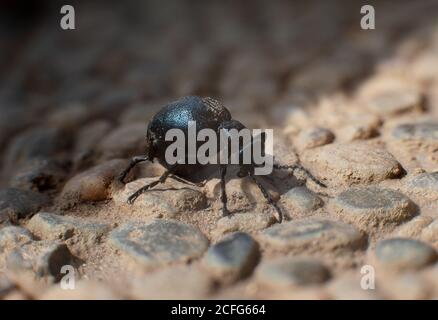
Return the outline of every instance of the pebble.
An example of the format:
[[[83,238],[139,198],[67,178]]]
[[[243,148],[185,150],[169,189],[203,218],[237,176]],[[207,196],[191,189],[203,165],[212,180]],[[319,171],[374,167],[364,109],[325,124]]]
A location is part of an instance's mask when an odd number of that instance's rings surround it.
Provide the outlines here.
[[[218,237],[225,234],[238,231],[250,233],[254,233],[260,230],[262,230],[274,224],[276,221],[275,217],[271,214],[267,213],[258,213],[249,212],[245,213],[236,213],[229,216],[220,218],[217,222],[216,227],[213,233]]]
[[[396,126],[392,131],[392,137],[397,140],[406,141],[420,141],[424,143],[430,143],[436,145],[438,141],[438,123],[429,121],[430,122],[407,123]]]
[[[316,253],[319,252],[330,252],[343,249],[352,250],[361,249],[367,244],[367,239],[363,234],[353,227],[347,224],[326,219],[316,218],[308,218],[310,219],[296,220],[272,226],[260,232],[258,238],[262,244],[269,246],[275,251]]]
[[[61,195],[67,203],[86,201],[101,201],[109,198],[111,194],[111,187],[116,178],[126,167],[128,165],[128,161],[119,159],[113,159],[84,171],[68,180],[63,189]]]
[[[286,205],[290,205],[292,209],[292,213],[296,211],[300,214],[307,214],[312,212],[323,206],[324,202],[320,197],[308,189],[308,188],[304,186],[302,187],[296,187],[291,189],[287,192],[281,197],[281,202]]]
[[[329,270],[320,262],[316,260],[292,257],[283,257],[275,260],[262,262],[256,271],[256,278],[258,282],[264,285],[280,288],[299,286],[303,286],[318,285],[323,283],[330,279],[331,275]]]
[[[298,135],[295,141],[295,144],[299,151],[306,150],[304,149],[309,149],[328,144],[334,142],[335,136],[332,131],[326,128],[316,127],[318,128],[311,128],[302,130]]]
[[[17,188],[8,188],[4,189],[0,189],[0,224],[10,221],[16,222],[19,219],[24,218],[36,212],[44,206],[49,203],[49,198],[46,196],[32,191],[16,189]]]
[[[421,95],[417,92],[410,90],[388,90],[372,96],[367,103],[367,107],[372,111],[380,115],[385,116],[392,116],[416,110],[421,110],[421,105],[422,99]]]
[[[137,155],[144,154],[146,149],[146,124],[140,123],[136,123],[132,124],[127,124],[115,129],[112,131],[98,143],[97,148],[98,152],[101,153],[101,159],[109,159],[130,157]]]
[[[54,281],[59,281],[62,276],[61,271],[62,265],[74,265],[74,259],[66,245],[56,241],[34,241],[25,244],[11,252],[6,259],[7,268],[12,271],[18,272],[27,271],[31,271],[38,277],[47,277]]]
[[[3,253],[5,250],[13,248],[18,247],[26,243],[33,241],[33,237],[29,230],[22,227],[16,226],[7,226],[0,229],[0,253]]]
[[[359,141],[347,143],[332,144],[304,151],[301,157],[303,165],[319,179],[328,185],[333,187],[365,183],[379,182],[386,179],[399,177],[402,172],[402,168],[393,156],[384,149],[373,146],[366,142]]]
[[[355,225],[361,230],[370,230],[382,227],[394,226],[412,218],[417,213],[416,208],[412,201],[400,192],[394,190],[373,186],[367,186],[363,187],[353,187],[341,193],[332,200],[329,205],[330,210],[339,216],[344,220]]]
[[[228,235],[209,248],[203,260],[204,265],[208,271],[221,281],[230,283],[250,275],[257,264],[260,254],[259,247],[256,241],[248,234],[241,232],[237,232]]]
[[[394,238],[390,239],[384,240],[378,242],[373,257],[377,264],[382,267],[395,271],[418,270],[437,261],[438,257],[436,250],[427,244],[421,241],[404,238]]]
[[[44,212],[40,212],[32,217],[28,222],[27,226],[32,233],[43,239],[55,240],[57,239],[66,240],[74,236],[78,236],[81,242],[86,242],[90,246],[100,243],[103,236],[109,232],[110,228],[108,225],[101,223],[90,222],[82,218],[80,218],[65,216]]]
[[[207,199],[204,193],[191,188],[184,184],[178,182],[171,181],[158,185],[138,197],[131,208],[143,210],[147,208],[147,214],[156,217],[172,217],[181,212],[190,212],[206,208],[207,206]],[[125,185],[125,188],[115,193],[113,198],[116,203],[123,206],[127,206],[127,199],[139,189],[145,185],[157,180],[158,176],[153,178],[146,178],[138,179]]]
[[[28,130],[20,134],[12,140],[5,152],[5,160],[4,167],[8,169],[16,168],[22,162],[38,158],[49,158],[56,155],[60,151],[69,146],[70,142],[69,136],[59,128],[51,127],[40,127],[38,128]]]
[[[430,173],[424,173],[417,175],[408,177],[406,183],[406,189],[410,194],[414,194],[423,199],[426,199],[430,201],[434,201],[438,200],[438,172],[434,172]]]
[[[51,159],[34,159],[25,163],[15,175],[11,178],[10,185],[16,188],[37,191],[43,191],[56,188],[65,180],[67,172],[66,170],[66,166],[55,160]]]
[[[127,223],[112,231],[110,235],[110,241],[113,245],[124,253],[135,259],[139,263],[147,267],[155,267],[176,262],[183,262],[195,259],[199,257],[207,250],[209,242],[207,238],[195,227],[180,222],[168,220],[155,219],[148,223]]]

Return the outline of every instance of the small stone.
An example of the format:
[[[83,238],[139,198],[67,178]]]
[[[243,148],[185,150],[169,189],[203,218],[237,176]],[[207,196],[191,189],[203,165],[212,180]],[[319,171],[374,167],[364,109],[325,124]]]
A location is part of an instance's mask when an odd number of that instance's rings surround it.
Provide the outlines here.
[[[362,183],[367,184],[375,182],[379,182],[391,178],[395,178],[401,175],[402,169],[400,165],[391,154],[384,149],[373,146],[366,142],[359,141],[355,142],[338,144],[332,144],[304,151],[301,158],[304,166],[308,169],[320,180],[328,185],[333,187],[357,184]]]
[[[370,110],[380,115],[389,116],[394,115],[398,115],[407,112],[415,110],[421,110],[421,105],[422,99],[421,95],[417,92],[410,90],[406,90],[402,91],[398,90],[388,90],[375,95],[368,101],[367,105]]]
[[[344,249],[351,250],[362,249],[367,243],[366,237],[360,232],[352,226],[342,223],[326,219],[314,218],[297,220],[276,225],[266,229],[259,233],[259,238],[262,243],[277,251],[298,253],[303,252],[311,253],[318,252],[327,252]]]
[[[90,107],[83,104],[77,103],[70,103],[59,108],[49,115],[48,119],[48,123],[56,127],[71,129],[77,128],[81,126],[86,121],[89,116]]]
[[[98,151],[102,154],[101,159],[109,159],[130,157],[144,153],[146,149],[146,124],[140,123],[135,123],[122,126],[114,130],[99,143],[97,147]]]
[[[426,143],[431,143],[437,146],[438,142],[438,122],[420,122],[418,123],[412,123],[402,124],[395,127],[392,132],[392,138],[399,140],[413,140],[422,141]]]
[[[304,129],[299,133],[295,143],[299,151],[301,151],[305,149],[309,149],[328,144],[333,142],[335,138],[333,132],[328,129],[324,128],[317,127],[317,128]]]
[[[301,214],[306,214],[314,211],[323,206],[324,203],[322,199],[306,187],[295,187],[290,190],[281,197],[281,201],[286,205],[290,205],[292,209],[292,212],[297,211]]]
[[[157,186],[139,196],[133,204],[131,208],[144,210],[147,209],[147,213],[155,217],[160,217],[164,216],[168,217],[172,217],[181,212],[190,212],[206,208],[207,204],[207,197],[200,191],[190,188],[180,182],[170,181]],[[125,185],[125,188],[115,193],[113,198],[116,203],[120,205],[126,206],[127,199],[139,189],[144,186],[158,179],[158,177],[146,178],[138,179]]]
[[[111,123],[105,120],[98,120],[83,127],[79,132],[76,138],[75,148],[75,153],[78,153],[90,150],[111,130]]]
[[[44,191],[49,189],[53,189],[60,185],[64,180],[67,174],[65,165],[62,165],[57,161],[50,159],[36,159],[28,161],[24,164],[11,180],[10,185],[17,188],[36,191]]]
[[[428,171],[436,171],[438,167],[438,156],[437,152],[438,148],[438,122],[428,121],[423,122],[403,123],[393,128],[389,135],[387,134],[388,141],[387,146],[389,151],[393,153],[402,163],[406,168],[411,169],[415,167],[420,167]]]
[[[71,265],[74,263],[74,259],[66,245],[62,243],[54,241],[47,241],[35,241],[25,244],[11,252],[6,259],[7,268],[15,272],[30,271],[39,277],[48,277],[55,281],[59,281],[62,276],[61,269],[64,265]]]
[[[204,299],[212,293],[215,287],[214,279],[195,265],[188,266],[174,266],[152,272],[142,277],[132,277],[131,296],[135,299],[184,299]]]
[[[409,198],[397,191],[374,186],[360,187],[351,188],[341,193],[329,203],[330,210],[337,214],[343,219],[355,225],[362,230],[368,230],[377,228],[397,225],[411,218],[416,215],[416,210],[415,206]]]
[[[245,233],[238,232],[226,236],[220,241],[209,248],[203,260],[205,267],[216,277],[221,281],[227,282],[233,282],[249,275],[257,264],[260,254],[258,244],[252,237]]]
[[[5,154],[5,168],[10,169],[17,168],[17,165],[21,164],[22,162],[38,158],[49,158],[56,155],[55,154],[69,146],[70,142],[69,136],[59,128],[49,127],[41,127],[39,128],[31,129],[22,133],[12,140]]]
[[[423,173],[418,175],[412,176],[407,179],[406,185],[406,189],[410,194],[414,194],[422,198],[427,198],[427,200],[434,201],[438,200],[438,172],[434,172],[432,173]]]
[[[397,271],[414,270],[420,269],[437,261],[438,259],[438,255],[435,249],[423,242],[405,238],[393,238],[378,242],[375,250],[374,257],[375,261],[382,267]]]
[[[257,231],[262,230],[270,226],[276,222],[275,218],[272,214],[266,213],[236,213],[229,216],[221,218],[217,222],[214,232],[215,235],[218,236],[228,233],[239,231],[244,232],[253,233]]]
[[[127,160],[114,159],[91,168],[71,178],[65,185],[61,195],[68,203],[80,201],[99,201],[107,199],[110,197],[110,191],[112,184],[117,176],[125,169],[128,164]]]
[[[188,261],[200,257],[208,247],[208,239],[195,227],[179,222],[168,220],[155,219],[146,224],[140,223],[128,223],[112,231],[110,235],[110,240],[113,245],[124,253],[135,259],[139,263],[147,267],[155,267],[171,263]]]
[[[22,227],[16,226],[7,226],[0,229],[0,253],[3,253],[7,248],[11,249],[12,248],[18,247],[26,243],[33,241],[33,237],[31,233],[26,229]]]
[[[109,232],[110,228],[108,225],[95,222],[84,221],[84,219],[53,214],[45,212],[40,212],[32,217],[26,226],[36,235],[43,239],[55,240],[57,239],[66,240],[74,236],[77,236],[81,242],[85,243],[89,247],[94,245],[100,243],[102,237]]]
[[[285,288],[293,286],[301,286],[318,285],[327,281],[331,277],[330,272],[323,264],[316,260],[286,257],[287,258],[280,258],[273,261],[268,261],[264,262],[256,269],[256,280],[264,285],[280,288]]]
[[[0,189],[0,224],[9,221],[16,221],[19,219],[24,218],[36,212],[41,208],[49,203],[49,199],[47,196],[31,191],[23,190],[12,188],[8,188],[6,189]]]
[[[342,137],[342,141],[347,141],[364,140],[372,138],[378,135],[378,133],[375,125],[373,124],[351,124],[343,126],[339,131],[338,134]]]

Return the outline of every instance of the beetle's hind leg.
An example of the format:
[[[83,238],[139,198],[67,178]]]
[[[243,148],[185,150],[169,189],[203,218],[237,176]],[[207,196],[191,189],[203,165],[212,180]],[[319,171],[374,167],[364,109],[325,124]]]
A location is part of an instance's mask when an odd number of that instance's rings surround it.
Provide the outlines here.
[[[276,210],[278,214],[278,217],[276,218],[278,223],[281,223],[283,219],[283,213],[281,209],[280,209],[278,205],[274,200],[270,194],[260,182],[254,175],[253,173],[249,173],[249,175],[254,182],[258,187],[269,204],[273,206]]]
[[[274,164],[274,168],[277,169],[282,170],[286,170],[291,169],[293,174],[295,170],[299,170],[301,171],[309,178],[318,185],[325,188],[327,187],[325,184],[320,181],[315,177],[305,168],[301,165],[300,164],[288,165],[282,165]]]
[[[171,172],[172,171],[168,170],[164,173],[163,173],[159,179],[148,184],[139,189],[129,197],[127,201],[129,204],[133,204],[138,197],[149,189],[161,183],[164,183],[168,177],[171,173]]]
[[[136,156],[132,158],[129,164],[126,169],[122,171],[118,177],[118,180],[123,183],[124,183],[124,180],[128,174],[132,169],[135,166],[139,163],[142,162],[149,160],[148,156]]]

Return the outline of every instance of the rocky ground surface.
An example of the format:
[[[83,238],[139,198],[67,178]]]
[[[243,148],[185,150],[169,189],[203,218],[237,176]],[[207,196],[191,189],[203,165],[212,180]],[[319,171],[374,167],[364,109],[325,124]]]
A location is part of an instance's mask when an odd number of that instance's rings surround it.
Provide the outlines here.
[[[438,298],[438,107],[438,1],[382,1],[376,4],[376,30],[360,30],[360,4],[354,1],[287,2],[251,2],[251,6],[230,2],[131,2],[109,6],[92,3],[76,7],[76,31],[62,31],[59,27],[59,8],[32,29],[11,34],[8,29],[0,29],[8,41],[0,41],[0,135],[1,157],[0,223],[0,299],[97,298],[154,298],[371,299],[409,299]],[[164,168],[154,163],[140,164],[124,186],[114,179],[134,155],[144,154],[146,123],[161,106],[182,96],[194,94],[219,98],[239,120],[251,128],[274,128],[275,156],[281,164],[300,162],[328,186],[325,190],[298,173],[280,172],[265,178],[264,183],[290,218],[277,225],[273,210],[250,180],[228,176],[227,188],[232,216],[221,218],[218,179],[213,178],[200,187],[169,180],[129,205],[125,201],[132,192],[161,174]],[[74,266],[76,283],[75,290],[64,290],[60,284],[64,265]],[[365,290],[367,283],[370,272],[375,275],[375,289]]]

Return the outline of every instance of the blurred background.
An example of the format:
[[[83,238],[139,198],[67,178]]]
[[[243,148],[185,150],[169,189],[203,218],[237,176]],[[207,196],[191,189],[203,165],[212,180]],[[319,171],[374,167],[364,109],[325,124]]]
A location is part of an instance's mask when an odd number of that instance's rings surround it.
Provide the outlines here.
[[[24,186],[23,172],[39,166],[40,172],[57,170],[63,174],[49,175],[60,178],[110,158],[131,156],[142,151],[147,120],[164,104],[185,95],[212,96],[224,102],[235,118],[252,127],[286,127],[291,111],[311,109],[325,97],[333,95],[351,96],[359,86],[381,68],[401,65],[408,71],[419,51],[437,42],[438,1],[427,0],[415,1],[212,1],[10,1],[0,1],[0,147],[1,185]],[[376,30],[360,29],[360,7],[365,4],[372,4],[376,11]],[[67,3],[75,7],[76,30],[62,30],[60,7]],[[42,180],[31,185],[42,191],[55,187],[59,181]],[[433,63],[423,68],[430,74],[438,65],[429,51]],[[422,77],[422,89],[428,90],[428,78]]]

